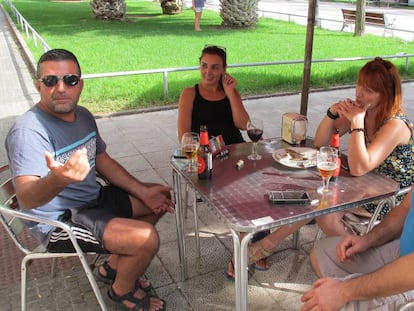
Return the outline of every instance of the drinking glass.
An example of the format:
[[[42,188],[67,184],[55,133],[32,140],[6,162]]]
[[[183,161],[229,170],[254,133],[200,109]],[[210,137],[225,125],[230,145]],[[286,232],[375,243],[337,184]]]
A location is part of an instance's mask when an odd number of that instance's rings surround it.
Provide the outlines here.
[[[197,152],[200,145],[200,138],[198,133],[194,132],[187,132],[183,134],[181,141],[181,147],[183,152],[186,156],[189,161],[188,168],[188,172],[192,173],[197,171],[197,165],[193,164],[198,162],[196,160],[197,156]]]
[[[323,194],[330,193],[329,187],[329,183],[330,179],[338,165],[338,150],[335,148],[326,146],[322,146],[317,153],[317,167],[323,181],[323,186],[318,188],[317,191],[318,193]]]
[[[257,153],[257,143],[261,138],[263,134],[263,124],[262,120],[258,119],[249,119],[247,123],[247,133],[248,137],[252,140],[253,144],[252,148],[252,152],[248,157],[249,160],[260,160],[262,157],[258,154]]]

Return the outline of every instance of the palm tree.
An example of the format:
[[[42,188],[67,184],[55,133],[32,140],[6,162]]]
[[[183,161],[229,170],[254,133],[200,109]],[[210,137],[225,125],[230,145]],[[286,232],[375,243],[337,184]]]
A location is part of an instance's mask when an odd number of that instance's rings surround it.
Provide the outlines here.
[[[126,5],[125,0],[91,0],[91,6],[93,15],[96,19],[109,20],[124,20],[126,16]]]
[[[178,14],[182,12],[183,6],[183,0],[161,0],[160,3],[162,10],[163,14],[169,15]]]
[[[365,13],[366,1],[364,0],[357,0],[356,3],[356,19],[354,32],[354,36],[363,36],[365,33]]]
[[[231,28],[253,28],[256,26],[258,19],[258,0],[220,0],[220,15],[222,19],[222,27]]]

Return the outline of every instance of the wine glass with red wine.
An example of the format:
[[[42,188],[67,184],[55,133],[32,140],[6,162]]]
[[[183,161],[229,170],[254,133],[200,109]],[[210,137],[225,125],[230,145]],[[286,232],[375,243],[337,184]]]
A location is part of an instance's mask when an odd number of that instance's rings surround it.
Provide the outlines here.
[[[248,159],[253,160],[259,160],[263,157],[257,153],[257,143],[261,138],[263,134],[263,124],[262,120],[258,119],[250,119],[247,123],[247,134],[252,141],[253,143],[252,149],[252,153],[248,156]]]

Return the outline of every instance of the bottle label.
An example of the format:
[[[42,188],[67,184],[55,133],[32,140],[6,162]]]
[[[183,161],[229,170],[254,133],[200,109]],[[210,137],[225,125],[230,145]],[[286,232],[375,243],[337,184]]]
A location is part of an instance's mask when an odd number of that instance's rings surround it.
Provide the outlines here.
[[[337,180],[335,179],[339,176],[341,168],[341,160],[338,156],[337,163],[337,167],[334,172],[331,178],[332,181]]]
[[[197,156],[198,168],[198,174],[203,174],[206,169],[206,164],[204,160],[201,156]]]

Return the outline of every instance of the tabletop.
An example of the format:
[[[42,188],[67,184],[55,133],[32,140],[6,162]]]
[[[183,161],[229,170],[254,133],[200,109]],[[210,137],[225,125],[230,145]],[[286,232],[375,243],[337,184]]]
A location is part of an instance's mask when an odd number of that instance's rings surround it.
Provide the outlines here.
[[[306,143],[300,146],[291,146],[280,139],[262,140],[258,145],[259,152],[262,156],[261,160],[253,161],[246,159],[251,150],[251,143],[245,143],[228,146],[230,152],[227,157],[213,160],[213,172],[211,180],[198,180],[197,174],[189,174],[182,171],[183,176],[197,191],[206,202],[213,207],[219,216],[228,222],[230,228],[240,232],[253,232],[271,228],[343,209],[358,206],[365,203],[391,196],[399,189],[398,183],[387,177],[372,172],[363,176],[355,177],[351,176],[348,171],[342,170],[336,181],[330,183],[331,195],[321,195],[316,192],[317,188],[322,185],[322,180],[316,168],[316,162],[308,167],[290,167],[280,163],[275,153],[281,150],[298,147],[305,150],[312,147],[313,141],[309,138]],[[268,198],[269,190],[304,190],[308,192],[312,200],[312,204],[270,204]],[[245,164],[238,170],[235,164],[241,159]],[[179,162],[172,160],[173,166],[179,167]]]

